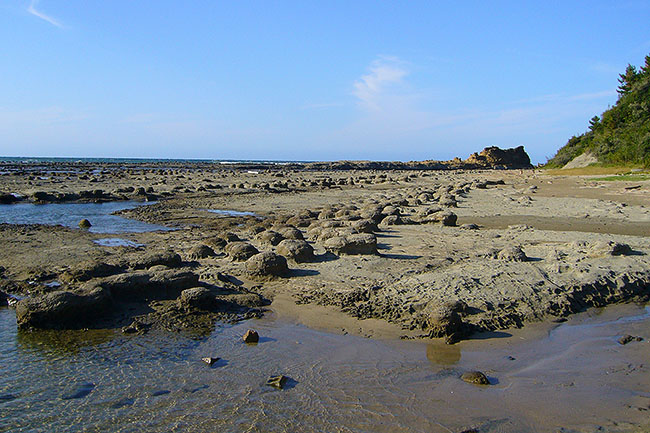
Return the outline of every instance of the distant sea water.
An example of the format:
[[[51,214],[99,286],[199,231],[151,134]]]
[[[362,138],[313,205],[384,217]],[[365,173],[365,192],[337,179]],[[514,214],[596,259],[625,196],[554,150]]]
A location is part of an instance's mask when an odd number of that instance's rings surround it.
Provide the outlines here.
[[[294,163],[305,163],[313,161],[281,160],[258,160],[244,159],[240,160],[232,159],[184,159],[162,158],[88,158],[66,157],[14,157],[0,156],[0,163],[22,163],[27,164],[50,163],[96,163],[151,164],[169,163],[204,164],[216,163],[217,164],[275,164],[280,165]]]

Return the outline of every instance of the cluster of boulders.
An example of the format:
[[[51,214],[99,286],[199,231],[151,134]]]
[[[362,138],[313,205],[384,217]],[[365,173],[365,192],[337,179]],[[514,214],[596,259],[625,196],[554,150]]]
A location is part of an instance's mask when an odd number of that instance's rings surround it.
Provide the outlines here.
[[[305,209],[289,215],[275,214],[260,220],[248,220],[244,230],[238,234],[226,232],[203,239],[201,243],[191,248],[187,259],[198,260],[227,256],[233,262],[242,262],[247,275],[255,280],[286,276],[289,272],[289,263],[303,264],[321,260],[315,252],[317,248],[331,255],[379,255],[378,233],[391,230],[394,226],[409,224],[435,224],[454,227],[457,223],[457,216],[452,210],[474,188],[486,188],[490,185],[503,184],[503,182],[471,181],[435,184],[429,187],[414,187],[405,193],[377,194],[368,198],[357,204],[326,205],[317,210]],[[469,226],[465,229],[476,229],[478,226]],[[385,175],[380,175],[379,179],[386,179]]]
[[[260,307],[264,300],[258,295],[250,293],[243,293],[221,287],[211,287],[200,284],[198,275],[188,268],[177,253],[166,251],[143,256],[129,262],[113,264],[92,261],[76,265],[57,276],[63,288],[28,297],[15,304],[17,323],[20,328],[78,328],[87,326],[104,317],[119,311],[122,305],[130,303],[148,303],[152,301],[175,300],[175,306],[180,312],[202,310],[208,312],[238,311]]]

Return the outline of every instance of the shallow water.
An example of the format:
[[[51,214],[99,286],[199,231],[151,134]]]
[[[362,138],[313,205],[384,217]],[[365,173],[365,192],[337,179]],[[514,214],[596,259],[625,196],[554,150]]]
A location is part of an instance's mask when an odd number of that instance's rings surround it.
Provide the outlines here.
[[[247,211],[226,210],[222,210],[218,209],[217,210],[209,209],[208,212],[218,214],[219,216],[228,217],[250,216],[256,216],[255,212]]]
[[[17,332],[13,310],[0,308],[0,431],[242,431],[403,432],[414,431],[447,432],[478,425],[481,432],[559,431],[594,431],[601,426],[611,431],[612,420],[638,421],[625,405],[649,397],[646,385],[631,373],[630,383],[613,373],[615,369],[633,366],[645,342],[619,346],[615,339],[622,333],[646,332],[650,323],[650,311],[628,306],[624,309],[589,313],[531,339],[518,332],[509,337],[465,342],[458,345],[401,341],[380,341],[321,332],[270,317],[233,326],[218,326],[210,336],[196,340],[189,336],[151,333],[143,336],[125,336],[116,331]],[[485,371],[494,385],[478,387],[459,381],[462,372],[476,368]],[[268,376],[282,374],[291,378],[286,389],[278,390],[264,385]],[[248,327],[255,327],[262,337],[258,345],[244,345],[239,339]],[[210,367],[200,361],[205,355],[224,358]]]
[[[142,232],[162,230],[169,230],[169,228],[136,220],[124,218],[111,213],[144,205],[143,203],[127,201],[125,202],[87,203],[71,203],[35,204],[23,203],[7,205],[0,205],[0,223],[19,224],[32,224],[61,225],[73,228],[78,228],[78,224],[81,219],[88,219],[91,223],[90,232],[99,233],[113,233]]]
[[[100,246],[113,247],[128,247],[135,248],[144,246],[144,244],[134,242],[126,239],[118,238],[103,238],[92,241]]]

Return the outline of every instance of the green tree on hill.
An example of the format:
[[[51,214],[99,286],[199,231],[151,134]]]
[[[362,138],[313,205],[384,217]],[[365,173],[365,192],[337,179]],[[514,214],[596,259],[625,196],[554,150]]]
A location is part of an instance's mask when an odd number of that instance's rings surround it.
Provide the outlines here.
[[[638,69],[632,65],[628,65],[624,73],[620,74],[618,90],[619,97],[616,104],[601,115],[592,117],[589,123],[589,130],[581,135],[571,137],[565,146],[558,150],[555,156],[546,163],[548,167],[561,167],[576,157],[587,151],[596,157],[601,164],[640,165],[650,168],[650,55],[647,55],[643,66]]]

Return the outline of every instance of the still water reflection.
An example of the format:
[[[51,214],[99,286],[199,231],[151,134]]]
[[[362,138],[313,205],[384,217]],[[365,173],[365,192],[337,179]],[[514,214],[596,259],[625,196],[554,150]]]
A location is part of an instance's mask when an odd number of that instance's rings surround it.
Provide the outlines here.
[[[0,431],[184,431],[238,431],[407,432],[414,431],[447,432],[478,425],[481,432],[556,431],[560,427],[588,424],[622,416],[618,411],[636,393],[621,380],[614,389],[604,380],[609,392],[600,392],[600,380],[592,380],[604,366],[616,364],[616,336],[624,325],[629,330],[648,329],[648,313],[637,314],[635,321],[619,322],[597,317],[578,326],[563,325],[545,339],[512,347],[509,341],[495,345],[489,341],[451,345],[402,341],[387,342],[321,332],[270,317],[233,326],[218,326],[207,338],[154,332],[141,336],[126,336],[113,330],[17,332],[13,310],[0,307]],[[499,378],[496,385],[479,387],[459,381],[461,372],[479,368]],[[264,385],[268,377],[281,374],[291,378],[289,389],[279,390]],[[248,327],[253,327],[264,337],[258,345],[244,345],[240,339]],[[565,377],[557,375],[558,368],[573,375],[574,387],[559,387]],[[200,360],[206,356],[223,358],[210,367]],[[586,418],[575,417],[575,409],[591,415]]]

